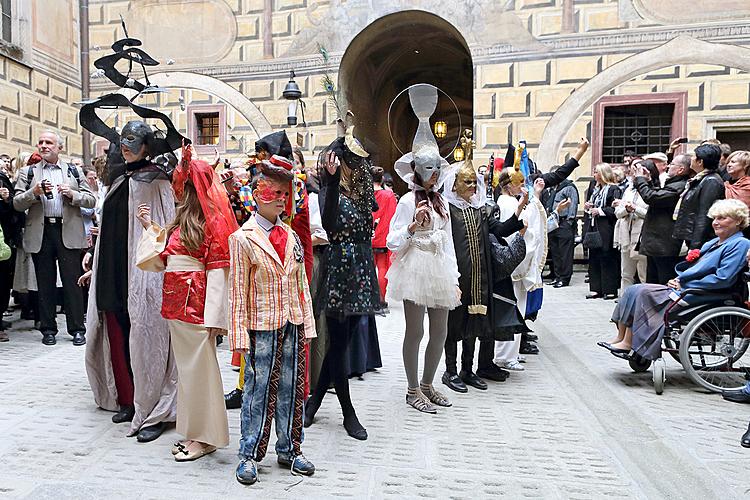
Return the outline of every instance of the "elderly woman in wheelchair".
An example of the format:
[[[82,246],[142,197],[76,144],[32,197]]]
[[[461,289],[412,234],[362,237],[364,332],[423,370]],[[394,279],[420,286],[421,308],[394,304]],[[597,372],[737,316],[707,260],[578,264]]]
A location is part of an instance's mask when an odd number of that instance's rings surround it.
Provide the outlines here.
[[[699,256],[690,252],[687,260],[675,266],[678,276],[665,285],[645,284],[632,285],[626,289],[612,315],[612,320],[617,326],[618,334],[612,341],[597,343],[617,356],[630,361],[634,358],[644,360],[647,368],[650,361],[660,358],[664,336],[669,327],[672,311],[687,310],[690,306],[707,305],[700,312],[726,304],[741,305],[744,299],[729,301],[727,297],[736,297],[739,290],[748,288],[744,282],[739,281],[741,271],[747,266],[750,241],[743,237],[742,230],[748,227],[749,221],[748,207],[740,200],[720,200],[713,204],[708,213],[717,237],[702,245]],[[743,346],[741,356],[747,348],[748,335],[742,335],[746,331],[750,335],[750,319],[745,319],[738,336]],[[672,350],[671,354],[678,360],[677,350]],[[718,389],[700,383],[710,390]],[[723,327],[711,326],[718,331]],[[700,347],[700,342],[708,342],[704,339],[696,344]]]

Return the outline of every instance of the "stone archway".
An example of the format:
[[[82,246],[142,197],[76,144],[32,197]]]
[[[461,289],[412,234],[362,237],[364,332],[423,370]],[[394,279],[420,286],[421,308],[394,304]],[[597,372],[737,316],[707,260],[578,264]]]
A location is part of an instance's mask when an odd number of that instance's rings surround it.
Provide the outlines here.
[[[546,168],[557,163],[560,150],[569,130],[573,128],[575,121],[603,95],[619,85],[627,82],[637,76],[666,67],[681,64],[707,64],[728,66],[750,72],[750,49],[733,45],[711,43],[684,36],[680,36],[654,49],[639,53],[621,61],[608,68],[589,80],[575,91],[560,107],[552,117],[546,127],[536,157],[538,164]]]
[[[213,77],[187,72],[163,72],[148,76],[151,83],[164,88],[180,88],[198,90],[211,94],[221,99],[246,118],[256,134],[261,137],[274,131],[267,119],[256,105],[248,98],[230,85]]]
[[[465,39],[453,25],[437,15],[418,10],[408,10],[387,15],[371,23],[352,40],[342,58],[338,76],[342,97],[341,112],[350,109],[355,113],[355,123],[366,148],[372,153],[375,162],[388,170],[392,170],[394,162],[401,154],[393,144],[388,127],[388,109],[395,96],[412,84],[429,83],[441,89],[454,100],[459,110],[461,127],[453,105],[450,100],[441,95],[432,121],[443,120],[448,124],[448,136],[438,141],[444,156],[450,155],[462,128],[471,126],[473,122],[473,67],[471,54]],[[394,106],[391,121],[394,137],[403,151],[409,149],[418,123],[409,106],[408,97],[404,96]]]

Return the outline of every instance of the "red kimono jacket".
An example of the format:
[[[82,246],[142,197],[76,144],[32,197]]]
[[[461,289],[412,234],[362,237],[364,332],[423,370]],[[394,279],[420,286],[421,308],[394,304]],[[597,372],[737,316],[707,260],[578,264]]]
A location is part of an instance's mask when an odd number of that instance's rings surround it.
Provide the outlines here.
[[[206,295],[209,271],[229,268],[229,253],[220,253],[219,248],[210,241],[206,239],[197,251],[191,252],[184,247],[180,240],[180,231],[178,227],[171,234],[164,249],[159,255],[165,266],[170,255],[178,256],[188,256],[195,259],[194,265],[198,268],[202,265],[204,270],[178,271],[166,271],[164,276],[162,310],[162,316],[166,319],[178,320],[194,324],[206,324],[206,326],[215,326],[213,321],[206,322],[204,313],[206,309]]]

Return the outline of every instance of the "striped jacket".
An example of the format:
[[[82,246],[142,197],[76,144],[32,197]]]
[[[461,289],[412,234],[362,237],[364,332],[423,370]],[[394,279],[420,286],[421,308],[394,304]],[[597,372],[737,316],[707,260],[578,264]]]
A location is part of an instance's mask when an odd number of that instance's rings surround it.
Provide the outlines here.
[[[250,340],[247,331],[272,331],[285,327],[287,322],[303,327],[306,338],[316,337],[311,298],[304,265],[304,254],[299,240],[289,226],[284,225],[288,233],[284,265],[253,215],[248,221],[229,238],[230,258],[230,281],[229,301],[230,309],[229,336],[230,350],[249,349]]]

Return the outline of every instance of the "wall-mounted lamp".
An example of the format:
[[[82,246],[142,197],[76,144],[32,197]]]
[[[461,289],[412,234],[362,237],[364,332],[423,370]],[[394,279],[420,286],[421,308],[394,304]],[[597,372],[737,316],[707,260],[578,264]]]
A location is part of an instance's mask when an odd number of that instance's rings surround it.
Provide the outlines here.
[[[453,157],[456,162],[459,162],[464,160],[464,153],[463,148],[459,147],[455,149],[453,153]]]
[[[444,139],[447,135],[447,126],[446,122],[442,121],[438,121],[434,123],[434,135],[439,139]]]
[[[283,98],[289,101],[288,109],[287,124],[291,126],[297,125],[297,112],[298,104],[302,110],[303,126],[306,126],[304,115],[304,103],[301,99],[302,93],[298,85],[294,80],[295,73],[292,69],[290,72],[290,79],[282,93]]]

